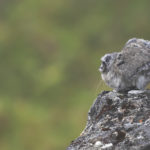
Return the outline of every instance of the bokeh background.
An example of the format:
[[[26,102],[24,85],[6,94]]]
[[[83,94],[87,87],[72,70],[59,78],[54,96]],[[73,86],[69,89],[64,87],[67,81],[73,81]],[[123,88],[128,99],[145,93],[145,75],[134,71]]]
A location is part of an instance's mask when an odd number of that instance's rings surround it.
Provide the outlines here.
[[[128,39],[134,37],[142,38],[150,40],[150,0],[71,0],[1,0],[0,3],[0,150],[64,150],[70,143],[74,139],[81,133],[86,123],[87,113],[97,94],[104,90],[109,90],[101,80],[98,70],[100,63],[100,57],[106,53],[120,50]]]

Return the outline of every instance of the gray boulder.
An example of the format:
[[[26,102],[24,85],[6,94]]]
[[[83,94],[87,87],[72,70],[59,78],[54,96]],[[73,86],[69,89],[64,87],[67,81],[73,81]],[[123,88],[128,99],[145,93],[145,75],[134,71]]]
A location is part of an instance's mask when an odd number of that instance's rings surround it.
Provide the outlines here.
[[[150,148],[150,91],[148,90],[142,91],[138,90],[136,91],[130,91],[127,93],[119,93],[112,91],[105,91],[99,94],[97,98],[91,107],[88,113],[88,118],[87,123],[85,128],[81,134],[81,136],[74,140],[66,150],[149,150]]]

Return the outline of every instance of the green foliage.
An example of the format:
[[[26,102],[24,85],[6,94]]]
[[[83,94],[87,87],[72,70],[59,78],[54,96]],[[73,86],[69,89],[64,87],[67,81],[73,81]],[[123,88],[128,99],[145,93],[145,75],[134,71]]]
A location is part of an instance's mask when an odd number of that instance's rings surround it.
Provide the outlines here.
[[[58,0],[54,1],[40,0],[24,0],[20,1],[14,0],[2,0],[0,7],[0,98],[0,149],[5,150],[61,150],[66,148],[72,140],[78,136],[84,127],[86,122],[86,116],[89,108],[97,94],[103,90],[109,89],[101,80],[98,70],[100,63],[99,58],[106,53],[113,51],[118,51],[122,48],[124,43],[130,38],[135,37],[150,39],[149,21],[149,9],[150,1],[146,0],[142,0],[132,1],[128,0],[124,1],[116,0]]]

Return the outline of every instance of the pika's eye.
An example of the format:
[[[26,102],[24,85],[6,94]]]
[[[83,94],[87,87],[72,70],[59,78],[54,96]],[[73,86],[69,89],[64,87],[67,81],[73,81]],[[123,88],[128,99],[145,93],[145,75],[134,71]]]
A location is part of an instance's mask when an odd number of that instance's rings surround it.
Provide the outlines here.
[[[107,56],[105,61],[108,62],[109,62],[109,61],[111,58],[111,56]]]
[[[106,64],[103,60],[102,63],[104,66]]]

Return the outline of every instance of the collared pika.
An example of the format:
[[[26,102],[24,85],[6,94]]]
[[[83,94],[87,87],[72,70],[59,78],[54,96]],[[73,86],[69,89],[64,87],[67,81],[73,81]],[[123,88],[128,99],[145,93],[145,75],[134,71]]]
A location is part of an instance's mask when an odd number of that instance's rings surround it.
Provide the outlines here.
[[[137,89],[143,90],[147,85],[150,81],[150,41],[139,39],[133,38],[128,41],[125,45],[121,52],[116,52],[104,55],[101,59],[102,63],[99,69],[101,73],[102,78],[106,83],[109,86],[119,92],[122,92]]]

